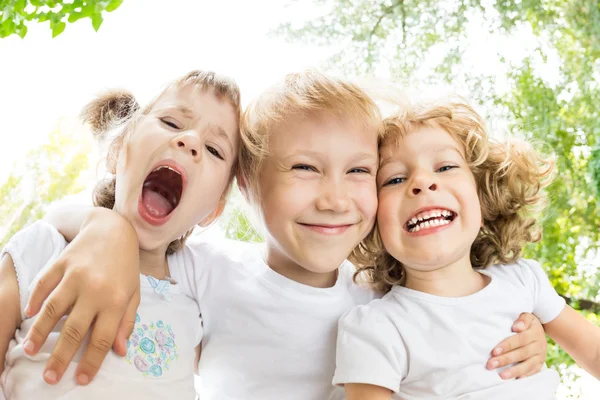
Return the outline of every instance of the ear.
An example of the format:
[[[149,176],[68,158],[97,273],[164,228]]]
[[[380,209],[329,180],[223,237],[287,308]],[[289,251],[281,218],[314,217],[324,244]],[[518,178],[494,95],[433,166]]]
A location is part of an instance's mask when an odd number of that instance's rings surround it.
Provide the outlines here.
[[[197,226],[203,227],[207,227],[213,223],[222,213],[224,210],[226,203],[226,199],[224,198],[219,201],[219,202],[216,209],[203,220],[197,224],[199,225]]]
[[[110,143],[108,150],[108,154],[106,160],[106,171],[112,174],[116,176],[117,166],[120,158],[126,155],[121,154],[123,149],[124,139],[122,135],[118,136],[120,137],[115,138],[113,142]]]

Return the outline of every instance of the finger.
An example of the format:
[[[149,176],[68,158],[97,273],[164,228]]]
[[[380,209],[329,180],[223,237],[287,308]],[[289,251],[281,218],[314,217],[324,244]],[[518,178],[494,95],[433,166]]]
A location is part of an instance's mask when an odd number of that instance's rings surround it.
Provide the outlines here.
[[[57,343],[46,365],[44,376],[45,381],[50,384],[55,384],[59,382],[73,357],[81,345],[94,319],[95,313],[89,312],[89,307],[81,306],[76,306],[68,317],[63,327]]]
[[[520,347],[507,353],[505,353],[499,356],[491,358],[486,365],[488,369],[493,369],[498,368],[525,361],[529,359],[540,355],[540,345],[534,342],[523,347]]]
[[[140,293],[139,287],[129,301],[126,311],[121,320],[113,346],[114,351],[122,357],[126,355],[127,351],[127,341],[134,328],[136,319],[137,311],[140,301]]]
[[[29,355],[35,355],[45,342],[49,334],[53,329],[61,318],[67,313],[74,300],[74,292],[70,291],[61,283],[45,302],[42,309],[27,335],[24,345],[25,352]]]
[[[522,378],[529,375],[539,372],[543,363],[537,358],[531,358],[531,359],[508,368],[500,373],[500,377],[503,379]]]
[[[536,330],[528,329],[524,331],[513,335],[509,337],[495,347],[492,352],[493,357],[498,355],[507,353],[521,347],[523,347],[531,343],[539,341],[539,337],[536,333]]]
[[[521,313],[518,318],[514,323],[511,329],[515,332],[521,332],[527,329],[529,329],[534,321],[537,320],[533,314],[529,313]]]
[[[40,275],[30,295],[28,302],[24,311],[26,316],[31,317],[35,316],[39,311],[43,303],[60,283],[64,275],[64,269],[60,261],[55,263],[50,269]]]
[[[110,314],[107,310],[99,315],[94,324],[90,340],[82,359],[79,363],[76,373],[76,379],[79,385],[87,385],[94,378],[101,366],[115,339],[116,333],[119,325],[120,319]]]

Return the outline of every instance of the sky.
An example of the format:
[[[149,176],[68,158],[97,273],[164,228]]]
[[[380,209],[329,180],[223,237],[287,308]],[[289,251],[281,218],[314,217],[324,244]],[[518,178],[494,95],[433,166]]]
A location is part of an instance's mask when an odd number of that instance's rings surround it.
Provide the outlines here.
[[[290,43],[269,33],[282,21],[304,21],[314,16],[315,8],[311,0],[232,0],[228,1],[186,0],[127,0],[114,12],[104,14],[104,21],[98,32],[94,31],[88,18],[69,25],[62,34],[52,40],[49,23],[31,24],[24,40],[15,35],[0,40],[0,185],[8,175],[13,164],[46,140],[49,133],[56,129],[60,120],[75,120],[82,107],[97,94],[108,88],[125,88],[133,92],[141,103],[150,100],[168,82],[193,69],[213,70],[234,77],[241,88],[244,104],[286,73],[320,65],[332,54],[332,49]],[[472,54],[478,59],[472,61],[483,69],[491,67],[483,60],[494,58],[491,50],[503,46],[529,52],[528,46],[522,46],[524,35],[518,38],[520,46],[515,46],[509,41],[495,42],[493,46],[480,27],[473,34],[474,42]],[[595,398],[600,385],[590,377],[586,375],[582,399]],[[557,64],[551,60],[542,71],[544,78],[551,81],[556,78]]]
[[[55,129],[60,118],[76,118],[82,107],[97,94],[108,88],[125,88],[133,92],[142,103],[154,97],[166,83],[193,69],[211,70],[234,77],[241,87],[243,104],[288,72],[319,65],[328,55],[327,50],[296,44],[290,44],[268,33],[277,26],[277,21],[287,20],[292,13],[298,19],[310,12],[310,1],[290,6],[287,1],[268,0],[244,1],[127,0],[114,12],[104,14],[104,21],[98,32],[94,31],[88,18],[69,25],[62,34],[52,40],[48,23],[31,25],[24,40],[15,35],[0,40],[0,117],[0,183],[7,177],[11,165],[45,140],[49,132]]]

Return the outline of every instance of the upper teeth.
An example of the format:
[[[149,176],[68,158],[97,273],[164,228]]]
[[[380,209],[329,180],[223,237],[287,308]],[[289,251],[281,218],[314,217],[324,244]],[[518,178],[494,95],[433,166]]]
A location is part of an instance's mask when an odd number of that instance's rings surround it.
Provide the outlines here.
[[[408,225],[414,225],[421,221],[430,219],[431,218],[447,217],[453,214],[451,211],[442,209],[438,209],[434,210],[431,210],[423,212],[417,214],[408,221]]]
[[[176,170],[168,166],[164,165],[158,167],[152,172],[155,172],[165,168],[170,170],[178,174],[180,173]]]

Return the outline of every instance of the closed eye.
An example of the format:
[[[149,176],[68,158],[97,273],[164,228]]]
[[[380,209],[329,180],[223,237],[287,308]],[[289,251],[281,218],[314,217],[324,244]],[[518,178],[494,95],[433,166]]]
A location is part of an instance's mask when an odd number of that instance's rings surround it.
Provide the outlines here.
[[[313,167],[313,166],[302,164],[297,164],[299,165],[294,165],[292,168],[292,170],[298,170],[307,171],[311,171],[316,172],[316,168]]]
[[[452,165],[447,165],[439,168],[436,172],[443,172],[456,168],[458,168],[458,166]]]
[[[384,183],[383,186],[388,186],[397,185],[402,183],[406,181],[406,178],[400,177],[397,177],[393,178]]]
[[[365,173],[369,174],[370,173],[369,169],[360,167],[358,168],[354,168],[349,170],[348,173],[354,174],[359,173]]]
[[[177,121],[169,119],[161,118],[160,121],[164,124],[168,126],[173,129],[177,129],[177,130],[181,129],[183,125],[182,125]]]
[[[224,159],[220,152],[215,148],[211,146],[207,145],[206,148],[212,155],[222,160],[224,160]]]

